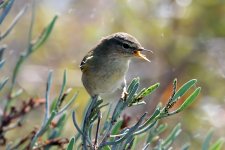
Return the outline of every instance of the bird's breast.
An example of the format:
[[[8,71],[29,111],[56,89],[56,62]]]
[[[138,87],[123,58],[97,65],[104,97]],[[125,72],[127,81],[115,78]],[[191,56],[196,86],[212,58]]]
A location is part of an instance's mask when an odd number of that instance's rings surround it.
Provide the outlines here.
[[[92,92],[97,94],[102,93],[109,93],[113,92],[118,88],[122,86],[120,85],[124,82],[124,78],[129,66],[129,61],[113,60],[109,60],[93,65],[88,71],[85,76],[86,76],[86,80],[88,80],[88,83]]]
[[[105,63],[101,65],[101,69],[99,70],[104,70],[104,72],[102,72],[102,75],[106,77],[104,78],[110,78],[109,80],[113,81],[117,81],[119,79],[124,77],[128,69],[129,63],[128,61],[114,60],[106,62]]]

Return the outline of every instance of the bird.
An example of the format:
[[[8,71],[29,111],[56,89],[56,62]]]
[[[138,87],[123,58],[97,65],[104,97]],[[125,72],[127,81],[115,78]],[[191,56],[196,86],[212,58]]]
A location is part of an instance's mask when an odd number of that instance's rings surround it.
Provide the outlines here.
[[[82,73],[82,82],[86,90],[91,97],[99,96],[115,92],[118,88],[123,87],[123,93],[121,97],[125,97],[126,93],[126,79],[125,77],[129,67],[130,61],[133,58],[140,58],[149,62],[151,61],[143,54],[141,52],[145,51],[148,52],[152,52],[152,51],[144,48],[135,37],[127,33],[123,32],[117,32],[102,38],[96,46],[87,53],[83,59],[80,64],[80,68]]]

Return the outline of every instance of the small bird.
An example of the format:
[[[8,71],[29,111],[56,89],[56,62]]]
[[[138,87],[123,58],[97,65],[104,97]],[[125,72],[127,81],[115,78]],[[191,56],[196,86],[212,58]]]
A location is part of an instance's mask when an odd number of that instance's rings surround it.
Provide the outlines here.
[[[92,50],[88,52],[86,56],[83,59],[80,65],[80,68],[82,72],[82,81],[84,86],[91,97],[97,96],[101,96],[103,94],[112,93],[122,86],[123,86],[123,96],[126,92],[126,83],[125,76],[128,70],[131,58],[138,57],[150,62],[151,61],[144,56],[141,51],[153,52],[144,48],[143,48],[136,38],[132,36],[127,33],[122,32],[118,32],[103,38]]]

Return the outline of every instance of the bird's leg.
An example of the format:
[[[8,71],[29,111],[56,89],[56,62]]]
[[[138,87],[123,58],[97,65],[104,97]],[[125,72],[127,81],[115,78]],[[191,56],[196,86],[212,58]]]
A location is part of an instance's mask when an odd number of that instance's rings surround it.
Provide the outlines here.
[[[127,87],[126,80],[124,77],[124,80],[123,91],[121,97],[124,101],[126,100],[128,95],[127,91]]]
[[[99,109],[98,115],[98,119],[96,132],[94,144],[94,150],[97,150],[98,148],[98,141],[99,131],[100,123],[102,116],[102,114],[100,110]]]

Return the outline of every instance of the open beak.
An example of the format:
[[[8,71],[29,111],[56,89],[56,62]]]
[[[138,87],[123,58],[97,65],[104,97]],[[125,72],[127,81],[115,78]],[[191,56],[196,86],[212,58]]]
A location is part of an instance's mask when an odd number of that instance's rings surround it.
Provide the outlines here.
[[[138,49],[134,51],[134,55],[145,60],[149,62],[151,62],[145,55],[141,53],[141,51],[145,51],[153,53],[151,50],[143,49],[145,48],[141,48],[139,49]]]

